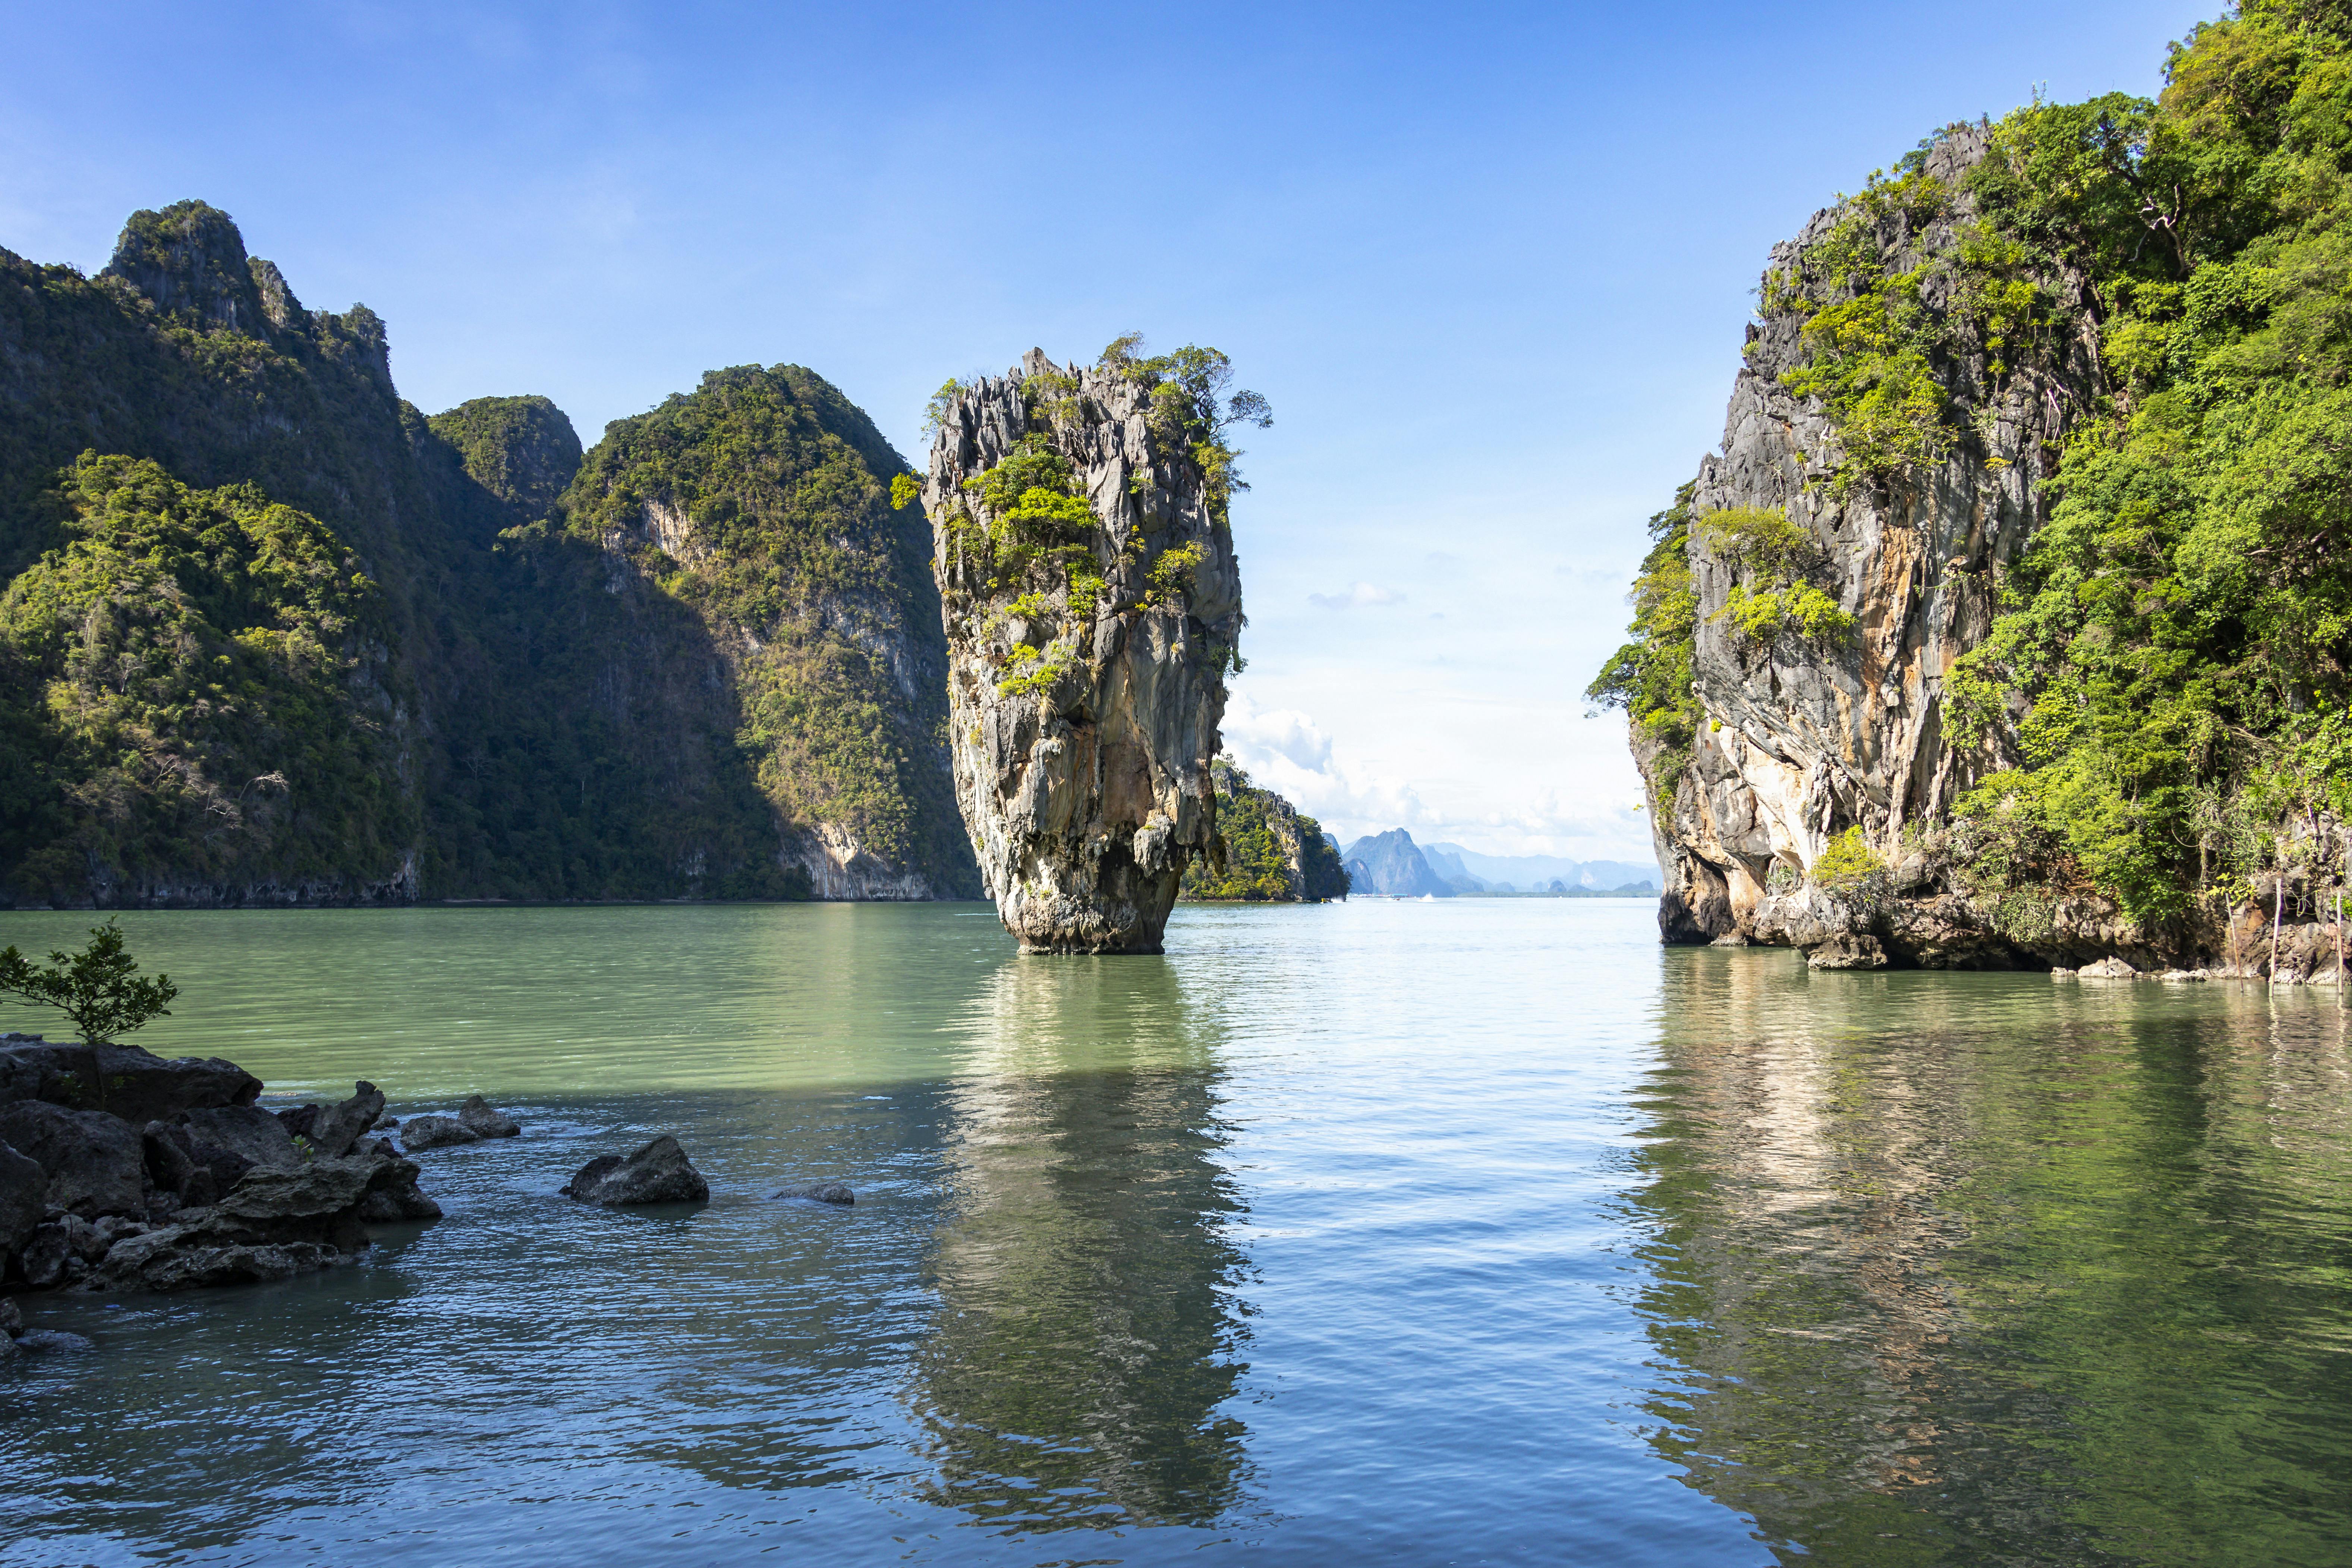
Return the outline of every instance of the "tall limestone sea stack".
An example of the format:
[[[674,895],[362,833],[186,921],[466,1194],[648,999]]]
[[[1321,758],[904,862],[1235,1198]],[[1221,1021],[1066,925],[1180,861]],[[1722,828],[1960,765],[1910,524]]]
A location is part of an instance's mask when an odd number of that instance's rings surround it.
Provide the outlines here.
[[[1233,422],[1266,423],[1263,401],[1247,393],[1224,397],[1225,356],[1200,348],[1147,360],[1124,338],[1095,367],[1058,366],[1034,349],[1008,374],[944,387],[932,410],[936,434],[921,496],[933,528],[934,563],[948,638],[951,750],[957,798],[1000,918],[1027,952],[1155,953],[1188,862],[1217,846],[1213,763],[1244,616],[1227,509],[1234,454],[1221,434]]]
[[[2352,24],[2326,7],[2251,0],[2169,54],[2161,97],[2031,103],[1996,121],[1947,127],[1772,253],[1719,450],[1653,523],[1633,632],[1589,692],[1628,711],[1668,885],[1660,917],[1668,942],[1780,942],[1812,950],[1815,966],[2031,967],[2309,978],[2340,972],[2335,910],[2352,852],[2352,132],[2338,86],[2352,71]]]

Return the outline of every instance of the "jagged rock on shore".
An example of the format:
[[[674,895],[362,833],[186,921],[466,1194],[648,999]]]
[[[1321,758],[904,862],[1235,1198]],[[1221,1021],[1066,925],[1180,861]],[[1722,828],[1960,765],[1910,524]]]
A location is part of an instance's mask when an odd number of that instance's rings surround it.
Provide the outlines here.
[[[652,1140],[627,1156],[604,1155],[587,1163],[561,1191],[562,1195],[603,1206],[631,1206],[658,1204],[708,1201],[709,1191],[707,1181],[693,1166],[674,1136],[664,1135]]]
[[[366,1224],[438,1217],[440,1207],[416,1186],[417,1168],[382,1141],[362,1142],[360,1135],[383,1113],[382,1093],[362,1081],[348,1100],[279,1116],[251,1103],[260,1081],[219,1059],[163,1060],[133,1047],[58,1047],[16,1036],[0,1045],[0,1267],[33,1288],[169,1289],[284,1277],[341,1261],[367,1244]],[[88,1107],[100,1091],[81,1075],[97,1064],[121,1072],[102,1087],[107,1110]],[[134,1122],[122,1112],[155,1112]]]
[[[1813,948],[1807,957],[1809,968],[1818,971],[1880,970],[1889,966],[1889,958],[1883,945],[1876,937],[1864,933],[1838,932],[1828,937]]]

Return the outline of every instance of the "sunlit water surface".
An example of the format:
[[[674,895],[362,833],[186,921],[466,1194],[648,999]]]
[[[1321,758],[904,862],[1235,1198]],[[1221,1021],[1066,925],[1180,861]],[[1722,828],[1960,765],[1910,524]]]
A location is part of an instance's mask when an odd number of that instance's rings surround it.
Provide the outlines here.
[[[2344,1563],[2352,1545],[2352,1072],[2332,995],[2248,986],[2060,985],[2041,975],[1812,974],[1786,952],[1660,951],[1646,903],[1459,900],[1178,911],[1165,959],[1021,960],[979,906],[500,909],[128,915],[135,951],[183,984],[179,1015],[142,1037],[153,1049],[231,1056],[289,1104],[377,1081],[402,1114],[483,1093],[524,1119],[523,1138],[420,1156],[446,1220],[388,1233],[363,1264],[284,1285],[158,1298],[25,1297],[31,1323],[92,1340],[0,1371],[0,1559],[8,1563],[727,1563],[774,1553],[820,1563]],[[572,1168],[675,1131],[714,1187],[699,1211],[597,1212],[551,1195]],[[87,916],[6,914],[0,940],[43,949],[78,936]],[[854,1210],[769,1199],[779,1185],[823,1176],[855,1185]]]

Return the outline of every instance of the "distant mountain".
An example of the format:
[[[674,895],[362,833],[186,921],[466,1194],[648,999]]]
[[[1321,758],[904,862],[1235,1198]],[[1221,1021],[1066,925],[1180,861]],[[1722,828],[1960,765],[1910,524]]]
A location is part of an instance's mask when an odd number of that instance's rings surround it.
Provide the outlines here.
[[[1351,891],[1360,894],[1409,898],[1454,896],[1455,889],[1430,867],[1406,830],[1397,829],[1360,838],[1343,852]]]
[[[1548,856],[1501,857],[1483,854],[1449,842],[1420,847],[1426,863],[1463,892],[1500,891],[1551,891],[1556,880],[1566,892],[1583,889],[1604,893],[1645,886],[1654,891],[1664,881],[1654,862],[1584,861]]]

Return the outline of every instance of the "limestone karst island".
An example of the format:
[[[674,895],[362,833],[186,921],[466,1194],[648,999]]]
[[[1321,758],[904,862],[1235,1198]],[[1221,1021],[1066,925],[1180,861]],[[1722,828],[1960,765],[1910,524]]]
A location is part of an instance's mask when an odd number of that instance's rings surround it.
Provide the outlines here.
[[[2331,0],[1757,15],[1725,5],[1182,12],[416,5],[12,16],[0,71],[0,1563],[34,1568],[149,1563],[1398,1564],[2149,1568],[2352,1562],[2352,5]]]

